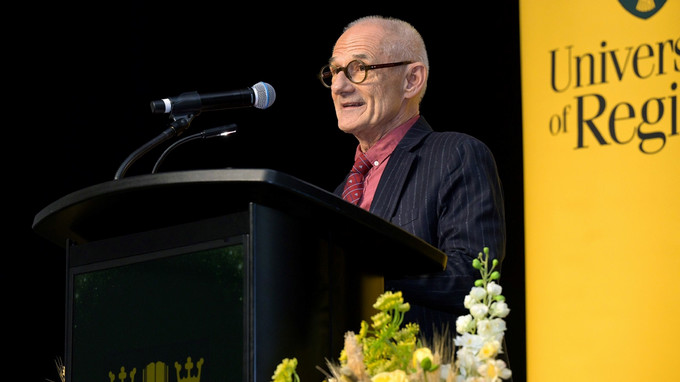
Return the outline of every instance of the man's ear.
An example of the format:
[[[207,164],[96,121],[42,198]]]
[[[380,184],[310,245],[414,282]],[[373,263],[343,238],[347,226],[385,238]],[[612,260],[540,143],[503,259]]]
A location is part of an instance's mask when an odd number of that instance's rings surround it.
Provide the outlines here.
[[[420,62],[416,62],[408,65],[404,85],[404,90],[406,98],[412,98],[418,95],[425,84],[427,76],[427,70],[424,64]]]

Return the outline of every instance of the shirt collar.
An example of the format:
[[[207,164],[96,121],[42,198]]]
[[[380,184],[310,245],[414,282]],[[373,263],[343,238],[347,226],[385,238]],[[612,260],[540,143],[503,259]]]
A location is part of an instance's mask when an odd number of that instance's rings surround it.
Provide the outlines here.
[[[374,167],[380,166],[391,154],[410,128],[413,126],[420,116],[416,115],[403,124],[394,129],[384,136],[371,147],[365,154]],[[360,146],[358,144],[355,155],[355,160],[357,159],[361,152]]]

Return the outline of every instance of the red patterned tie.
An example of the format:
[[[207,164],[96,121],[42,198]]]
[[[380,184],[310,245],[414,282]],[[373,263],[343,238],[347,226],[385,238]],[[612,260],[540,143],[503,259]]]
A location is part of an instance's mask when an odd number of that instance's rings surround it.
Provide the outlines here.
[[[356,205],[359,203],[363,194],[364,186],[364,176],[372,166],[372,165],[362,152],[357,159],[347,179],[342,196],[346,200]]]

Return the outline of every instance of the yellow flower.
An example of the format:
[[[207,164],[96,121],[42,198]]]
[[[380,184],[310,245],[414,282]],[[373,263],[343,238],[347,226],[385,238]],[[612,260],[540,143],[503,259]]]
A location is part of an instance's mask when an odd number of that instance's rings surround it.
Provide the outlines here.
[[[399,309],[403,303],[402,291],[395,292],[387,291],[380,296],[379,296],[376,302],[373,306],[375,309],[383,311],[394,309]]]
[[[299,381],[299,377],[295,370],[297,366],[297,359],[295,358],[290,359],[286,358],[278,365],[272,378],[272,382],[288,382]]]
[[[362,320],[360,324],[360,330],[357,340],[360,341],[367,337],[369,327],[367,322]]]
[[[380,330],[381,329],[385,327],[385,325],[386,325],[392,321],[392,317],[388,314],[385,312],[381,311],[371,317],[373,322],[372,326],[376,329]]]
[[[485,342],[479,351],[478,355],[480,359],[487,359],[495,357],[497,355],[500,348],[500,342],[496,340]]]
[[[382,372],[377,374],[371,378],[371,382],[408,382],[408,378],[406,373],[402,370],[396,370],[391,372]]]
[[[430,368],[433,361],[433,356],[429,348],[424,347],[416,350],[413,354],[413,365],[416,369],[421,368],[425,369],[429,371]],[[428,360],[430,361],[427,365],[423,366],[423,361]]]

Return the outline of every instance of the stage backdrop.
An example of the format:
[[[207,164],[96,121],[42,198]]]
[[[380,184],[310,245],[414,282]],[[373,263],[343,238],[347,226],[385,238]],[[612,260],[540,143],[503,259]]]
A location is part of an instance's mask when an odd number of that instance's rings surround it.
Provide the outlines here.
[[[678,126],[680,73],[680,0],[520,0],[520,29],[523,103],[526,254],[527,381],[664,381],[680,379],[677,369],[680,341],[680,135]]]

